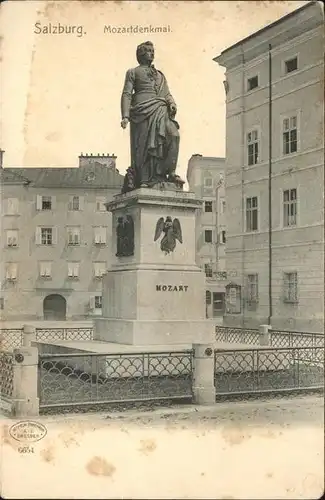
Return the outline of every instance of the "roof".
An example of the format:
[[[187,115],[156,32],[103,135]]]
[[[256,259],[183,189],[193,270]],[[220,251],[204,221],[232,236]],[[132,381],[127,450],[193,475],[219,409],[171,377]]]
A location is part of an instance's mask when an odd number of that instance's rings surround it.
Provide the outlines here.
[[[235,48],[246,42],[259,35],[265,31],[295,16],[300,12],[309,8],[313,5],[320,3],[314,0],[308,0],[306,4],[299,8],[280,18],[274,22],[265,26],[259,30],[248,36],[242,39],[226,49],[221,52],[221,56],[222,55]]]
[[[6,169],[0,168],[0,183],[3,184],[27,184],[31,181],[27,178],[20,174],[22,173],[17,173],[15,172],[10,169]]]
[[[7,168],[2,169],[2,174],[1,183],[10,183],[11,179],[23,179],[34,187],[46,187],[50,188],[59,187],[63,188],[67,187],[100,188],[114,188],[122,186],[123,182],[123,177],[116,169],[101,165],[100,163],[95,162],[91,164],[78,167],[61,167],[55,168],[51,167]]]

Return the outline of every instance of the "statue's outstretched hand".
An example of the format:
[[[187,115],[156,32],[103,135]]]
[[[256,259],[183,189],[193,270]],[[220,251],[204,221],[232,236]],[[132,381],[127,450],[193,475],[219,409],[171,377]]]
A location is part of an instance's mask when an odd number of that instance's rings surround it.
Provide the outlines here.
[[[129,119],[127,118],[123,118],[121,122],[121,126],[124,130],[126,128],[129,122]]]

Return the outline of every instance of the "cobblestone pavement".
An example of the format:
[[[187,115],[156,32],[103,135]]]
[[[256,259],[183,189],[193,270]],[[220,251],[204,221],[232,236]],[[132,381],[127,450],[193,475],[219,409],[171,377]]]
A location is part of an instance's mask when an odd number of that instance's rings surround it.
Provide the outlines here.
[[[3,436],[2,457],[2,496],[6,498],[214,498],[319,498],[324,488],[324,456],[323,397],[310,396],[221,403],[205,408],[192,406],[167,408],[135,409],[111,413],[46,416],[35,419],[47,428],[47,437],[32,445],[34,453],[22,455],[18,451],[19,444],[9,437],[8,430],[13,421],[2,419]],[[19,477],[19,482],[12,478]]]

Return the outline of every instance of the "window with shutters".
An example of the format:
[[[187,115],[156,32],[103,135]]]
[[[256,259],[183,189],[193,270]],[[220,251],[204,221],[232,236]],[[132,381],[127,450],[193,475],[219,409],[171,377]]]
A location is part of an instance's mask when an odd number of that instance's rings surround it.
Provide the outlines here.
[[[291,154],[297,152],[298,146],[298,131],[297,116],[287,117],[283,119],[282,129],[283,145],[283,154],[286,155]]]
[[[52,262],[48,261],[41,261],[43,262],[39,262],[39,276],[42,278],[51,278],[52,276]]]
[[[18,230],[7,230],[6,233],[6,238],[7,246],[10,247],[18,247]]]
[[[298,189],[294,188],[283,191],[283,227],[289,227],[297,225],[297,190]]]
[[[51,210],[52,208],[52,200],[51,196],[42,196],[42,210]]]
[[[10,262],[12,263],[7,263],[6,268],[6,279],[9,281],[15,281],[17,280],[18,272],[18,264],[16,263]]]
[[[37,210],[43,211],[52,210],[54,209],[55,202],[55,198],[54,196],[42,195],[37,195],[36,200],[36,206]]]
[[[53,228],[45,227],[43,227],[40,229],[41,233],[41,244],[44,245],[52,245],[53,243]]]
[[[250,232],[257,231],[258,229],[258,198],[256,197],[248,197],[250,198],[246,198],[246,232]]]
[[[94,243],[97,245],[101,245],[106,244],[106,240],[107,228],[104,226],[100,226],[98,227],[94,227]]]
[[[80,268],[80,263],[78,262],[68,262],[68,277],[71,278],[75,279],[79,278]]]
[[[96,200],[96,211],[99,212],[106,212],[106,209],[105,204],[107,201],[105,197],[97,197]]]
[[[106,262],[94,262],[93,264],[94,274],[95,278],[99,278],[98,279],[102,278],[105,273],[106,273],[107,267]]]
[[[19,199],[17,198],[9,198],[7,199],[6,208],[6,215],[15,215],[19,213]]]
[[[72,245],[72,246],[76,245],[80,245],[80,227],[74,227],[72,226],[67,228],[68,238],[68,245]]]

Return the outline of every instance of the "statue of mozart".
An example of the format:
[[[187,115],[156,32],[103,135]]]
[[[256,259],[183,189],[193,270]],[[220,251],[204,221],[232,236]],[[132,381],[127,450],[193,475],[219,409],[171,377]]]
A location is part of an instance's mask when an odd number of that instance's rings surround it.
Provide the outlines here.
[[[122,192],[126,192],[141,187],[149,187],[166,182],[172,183],[182,189],[184,182],[175,172],[177,163],[179,148],[179,126],[175,118],[177,107],[171,94],[165,77],[162,72],[156,69],[153,64],[154,54],[154,45],[149,41],[141,44],[137,47],[136,56],[140,66],[130,69],[126,72],[124,87],[121,98],[121,111],[122,117],[121,126],[124,130],[130,121],[131,157],[131,166],[127,171]]]

